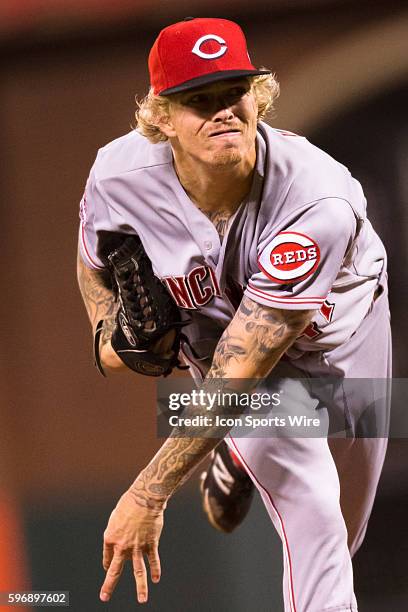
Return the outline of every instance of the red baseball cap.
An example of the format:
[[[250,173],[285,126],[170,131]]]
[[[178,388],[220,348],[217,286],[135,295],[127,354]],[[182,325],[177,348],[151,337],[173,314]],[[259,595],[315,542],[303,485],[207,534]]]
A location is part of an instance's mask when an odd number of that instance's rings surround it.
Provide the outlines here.
[[[210,18],[194,18],[190,17],[182,21],[164,28],[157,38],[150,52],[148,60],[151,84],[155,95],[167,95],[190,89],[216,81],[225,79],[266,74],[270,74],[269,70],[258,70],[252,64],[248,54],[245,36],[239,25],[229,20]]]

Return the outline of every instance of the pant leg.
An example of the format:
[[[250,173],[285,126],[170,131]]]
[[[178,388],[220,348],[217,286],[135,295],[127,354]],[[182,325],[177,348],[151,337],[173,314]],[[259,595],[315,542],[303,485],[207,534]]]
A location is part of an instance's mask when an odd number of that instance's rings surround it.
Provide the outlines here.
[[[329,439],[330,448],[339,476],[341,491],[341,507],[347,528],[348,536],[348,544],[351,556],[354,555],[363,542],[372,510],[379,479],[384,461],[387,445],[387,439],[381,438],[355,439]]]
[[[284,562],[284,572],[283,591],[285,612],[320,612],[326,610],[357,610],[353,589],[352,566],[347,544],[347,532],[340,506],[340,490],[337,472],[325,438],[247,438],[229,438],[229,443],[240,458],[258,489],[273,523],[282,541]]]
[[[347,527],[350,553],[353,557],[363,541],[365,535],[386,453],[391,397],[390,383],[392,374],[392,354],[388,304],[385,294],[375,302],[373,310],[347,345],[326,355],[326,360],[332,372],[340,368],[346,378],[353,377],[352,386],[357,389],[352,395],[350,406],[352,425],[356,437],[344,439],[329,439],[329,445],[338,471],[341,489],[341,506]]]
[[[385,455],[387,443],[386,433],[389,414],[389,379],[391,375],[391,350],[388,305],[385,294],[374,305],[373,310],[347,344],[324,356],[316,354],[297,361],[292,376],[340,376],[368,379],[368,384],[363,380],[351,386],[352,405],[347,405],[352,433],[360,429],[363,437],[338,439],[312,438],[280,438],[276,435],[269,438],[232,438],[230,442],[246,467],[259,490],[272,521],[282,540],[284,555],[284,592],[285,612],[318,612],[325,610],[357,610],[353,589],[353,579],[350,553],[354,554],[364,537]],[[378,381],[384,380],[385,402],[375,403],[374,436],[370,418],[368,429],[369,434],[365,437],[366,424],[360,425],[367,407],[372,408],[373,391],[378,394]],[[370,380],[378,379],[372,386]]]
[[[272,424],[263,426],[252,432],[237,428],[232,430],[227,441],[241,460],[258,489],[274,526],[282,541],[284,565],[283,592],[285,612],[320,612],[324,610],[357,610],[353,589],[352,565],[347,543],[347,532],[340,505],[340,486],[337,471],[327,443],[327,422],[322,418],[320,428],[315,432],[299,427],[288,426],[289,415],[304,415],[316,417],[317,399],[310,394],[311,387],[304,373],[287,361],[281,361],[262,386],[270,393],[279,391],[282,401],[280,405],[272,409],[272,415],[283,419],[285,426]]]

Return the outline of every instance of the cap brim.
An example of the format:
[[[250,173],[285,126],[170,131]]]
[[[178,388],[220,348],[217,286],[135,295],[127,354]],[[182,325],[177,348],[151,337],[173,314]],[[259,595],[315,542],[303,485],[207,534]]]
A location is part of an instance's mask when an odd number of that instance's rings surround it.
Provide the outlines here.
[[[183,83],[174,87],[168,88],[160,92],[158,95],[165,96],[189,90],[214,82],[224,80],[250,76],[264,75],[271,74],[270,70],[255,70],[233,70],[221,71],[208,74],[186,81]]]

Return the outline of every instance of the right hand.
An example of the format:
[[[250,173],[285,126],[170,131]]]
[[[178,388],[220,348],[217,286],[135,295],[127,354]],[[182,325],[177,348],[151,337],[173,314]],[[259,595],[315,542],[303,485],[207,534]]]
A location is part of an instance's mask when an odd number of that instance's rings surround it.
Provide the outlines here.
[[[105,602],[109,601],[122,573],[126,560],[132,560],[138,600],[139,603],[145,603],[148,598],[148,588],[146,564],[144,557],[146,556],[149,562],[151,578],[153,583],[159,582],[161,573],[158,546],[163,524],[163,515],[166,504],[164,500],[162,501],[149,498],[143,499],[142,495],[143,491],[133,490],[138,484],[138,478],[132,487],[122,495],[110,517],[104,535],[103,558],[103,567],[107,573],[100,594],[101,600]]]

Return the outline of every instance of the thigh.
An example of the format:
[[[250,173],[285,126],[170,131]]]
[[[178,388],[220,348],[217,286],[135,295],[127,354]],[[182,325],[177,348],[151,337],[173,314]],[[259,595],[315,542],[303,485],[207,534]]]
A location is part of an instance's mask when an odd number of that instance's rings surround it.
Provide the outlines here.
[[[372,508],[386,453],[391,401],[391,337],[388,304],[385,294],[374,305],[373,311],[363,322],[360,328],[347,344],[326,354],[324,359],[327,374],[343,377],[337,405],[344,418],[345,428],[343,437],[330,436],[328,442],[339,476],[341,495],[341,507],[348,531],[350,553],[354,554],[363,540]],[[320,365],[319,375],[324,375]],[[310,372],[313,376],[313,367]]]

